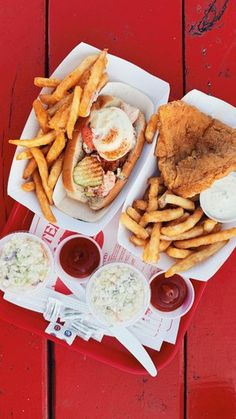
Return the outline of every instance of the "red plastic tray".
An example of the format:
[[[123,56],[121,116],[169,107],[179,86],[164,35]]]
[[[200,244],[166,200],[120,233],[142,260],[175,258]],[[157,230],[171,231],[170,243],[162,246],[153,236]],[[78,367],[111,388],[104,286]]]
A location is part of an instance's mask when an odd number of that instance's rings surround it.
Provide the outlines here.
[[[97,360],[127,372],[140,375],[147,375],[146,371],[126,349],[118,342],[114,338],[104,337],[101,344],[93,340],[86,342],[79,338],[75,340],[71,347],[71,349],[93,358]],[[8,302],[0,297],[0,318],[19,327],[30,331],[64,346],[69,347],[66,343],[44,332],[48,323],[43,319],[42,315],[29,310],[24,309]],[[181,319],[176,344],[163,343],[160,352],[149,349],[147,349],[155,364],[158,371],[166,366],[174,357],[178,351],[182,340],[188,328],[195,311],[207,284],[206,282],[196,281],[192,281],[195,292],[195,301],[190,311]],[[3,236],[12,232],[20,230],[28,230],[34,214],[23,206],[17,203],[14,207],[6,225],[1,234]]]

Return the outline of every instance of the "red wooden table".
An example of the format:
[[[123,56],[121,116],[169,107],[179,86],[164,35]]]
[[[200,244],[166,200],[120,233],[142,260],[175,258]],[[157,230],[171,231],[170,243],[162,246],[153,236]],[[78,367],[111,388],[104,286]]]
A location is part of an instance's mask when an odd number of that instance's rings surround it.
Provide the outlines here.
[[[194,87],[236,105],[236,0],[147,0],[136,4],[122,0],[114,3],[107,0],[66,1],[60,0],[2,0],[0,11],[0,33],[1,59],[0,64],[1,90],[0,120],[1,134],[0,169],[1,186],[0,227],[4,226],[13,203],[7,196],[6,187],[10,165],[14,150],[7,143],[8,137],[19,136],[38,90],[32,84],[34,75],[48,75],[77,43],[84,41],[101,48],[108,47],[111,53],[125,58],[171,83],[171,99],[179,98]],[[236,357],[235,304],[236,300],[235,271],[235,253],[209,284],[179,353],[169,366],[162,370],[156,379],[130,375],[81,356],[77,353],[1,321],[0,356],[0,418],[69,419],[99,418],[106,419],[144,419],[148,418],[189,419],[232,419],[236,417]]]

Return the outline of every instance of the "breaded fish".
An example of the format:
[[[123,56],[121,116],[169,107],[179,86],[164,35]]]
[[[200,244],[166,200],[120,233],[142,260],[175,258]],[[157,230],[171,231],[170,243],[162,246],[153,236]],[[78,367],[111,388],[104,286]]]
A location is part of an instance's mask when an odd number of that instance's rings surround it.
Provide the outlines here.
[[[174,101],[160,107],[158,112],[159,118],[159,129],[160,133],[157,143],[156,154],[159,159],[158,164],[166,186],[175,193],[183,197],[190,197],[201,192],[210,186],[214,181],[223,177],[232,171],[236,170],[236,130],[213,118],[201,112],[196,108],[187,104],[183,101]]]

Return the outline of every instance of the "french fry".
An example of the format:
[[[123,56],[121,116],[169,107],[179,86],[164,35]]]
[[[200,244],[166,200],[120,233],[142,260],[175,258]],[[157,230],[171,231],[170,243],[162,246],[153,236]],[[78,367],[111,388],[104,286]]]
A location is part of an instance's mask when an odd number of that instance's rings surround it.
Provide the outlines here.
[[[56,131],[65,130],[68,121],[70,110],[71,104],[65,103],[67,104],[62,105],[62,106],[54,115],[51,119],[48,124],[50,128],[56,130]]]
[[[26,149],[21,152],[17,154],[16,159],[17,160],[22,160],[31,159],[33,157],[31,152],[30,149]]]
[[[175,244],[176,247],[183,249],[193,248],[204,245],[212,244],[214,243],[228,240],[236,236],[236,227],[229,229],[220,231],[220,232],[208,234],[201,237],[197,237],[197,238],[179,241],[178,240]]]
[[[78,82],[78,86],[80,86],[82,90],[83,90],[89,79],[91,71],[91,65],[81,76]]]
[[[153,114],[150,118],[150,119],[147,125],[145,132],[145,138],[147,143],[152,143],[153,139],[154,136],[157,129],[158,116],[157,114]]]
[[[23,176],[22,176],[25,180],[29,178],[33,173],[36,168],[37,168],[37,164],[34,158],[32,158],[28,163],[25,168],[23,172]],[[44,155],[48,152],[49,148],[49,146],[45,146],[40,150],[42,151]],[[32,155],[31,151],[29,150],[31,154]]]
[[[56,87],[61,83],[61,79],[52,78],[36,77],[34,79],[34,85],[41,88],[46,87],[52,87],[52,88]]]
[[[62,153],[54,163],[51,168],[48,179],[48,185],[51,190],[53,190],[54,186],[55,186],[60,175],[62,171],[64,155],[64,153]]]
[[[184,221],[188,218],[190,214],[188,212],[184,212],[183,216],[175,220],[173,220],[169,222],[166,223],[166,226],[173,226],[178,224]]]
[[[171,246],[167,248],[166,252],[168,255],[168,256],[179,259],[183,259],[187,257],[188,256],[193,253],[193,251],[185,249],[179,249]]]
[[[158,200],[159,182],[159,178],[151,178],[149,181],[150,186],[148,194],[148,201],[147,212],[154,211],[158,209]]]
[[[148,206],[148,198],[150,186],[149,184],[145,191],[143,197],[144,198],[142,200],[146,201]]]
[[[36,137],[40,137],[44,135],[44,133],[42,129],[43,128],[40,128],[37,133]]]
[[[12,144],[19,146],[24,146],[30,148],[34,147],[38,147],[44,145],[50,144],[55,138],[57,133],[55,132],[57,131],[51,131],[46,134],[39,137],[36,137],[32,139],[22,140],[9,140],[9,143]]]
[[[192,197],[190,198],[187,198],[194,202],[198,202],[200,197],[200,194],[197,194]]]
[[[101,92],[100,91],[107,83],[109,79],[108,75],[107,73],[103,73],[103,75],[102,75],[97,87],[97,92]]]
[[[159,254],[160,234],[161,223],[156,223],[153,228],[149,242],[146,245],[144,249],[143,256],[143,261],[147,263],[156,263],[159,259],[160,255]]]
[[[150,225],[145,228],[145,229],[148,233],[150,237],[151,234],[153,229],[153,225]]]
[[[80,86],[83,90],[89,79],[91,71],[91,68],[90,68],[84,72],[81,77],[78,83],[79,87]],[[98,92],[107,84],[108,80],[108,75],[107,73],[103,73],[103,75],[102,75],[98,85],[97,88],[97,92]]]
[[[103,50],[99,55],[96,61],[92,67],[88,81],[84,88],[79,108],[79,116],[85,117],[88,116],[92,103],[92,101],[93,97],[97,90],[98,85],[100,81],[107,62],[107,50]]]
[[[162,227],[161,232],[161,234],[172,237],[173,236],[177,236],[180,234],[193,228],[201,218],[203,214],[202,208],[198,207],[191,216],[189,216],[186,220],[181,223],[174,226],[172,226]]]
[[[129,237],[130,242],[134,244],[136,246],[145,247],[148,242],[148,239],[144,239],[146,240],[136,237],[138,236],[133,235]]]
[[[210,219],[206,219],[208,220],[205,220],[203,225],[204,231],[208,233],[212,232],[212,231],[217,224],[217,221]]]
[[[48,114],[46,108],[45,110],[40,100],[38,99],[36,99],[33,103],[33,108],[35,112],[35,114],[40,126],[45,134],[49,129],[48,126]]]
[[[126,212],[130,217],[131,218],[138,223],[140,221],[141,217],[141,216],[133,207],[129,206],[126,210]]]
[[[191,211],[195,209],[195,204],[189,199],[183,198],[173,194],[168,191],[166,191],[159,200],[159,204],[160,208],[164,208],[167,204],[170,204],[178,206]]]
[[[217,223],[211,231],[211,233],[216,233],[222,230],[222,225],[223,224]],[[208,234],[207,232],[206,234]],[[204,225],[203,226],[204,228]]]
[[[146,211],[148,203],[147,205],[147,202],[145,200],[141,200],[141,199],[139,200],[135,200],[133,203],[133,208],[135,208],[137,210]]]
[[[149,240],[147,238],[146,240],[138,238],[137,236],[133,235],[129,237],[130,242],[132,243],[136,246],[143,247],[145,247]],[[171,241],[169,241],[161,240],[159,246],[159,251],[160,253],[165,251],[171,244]]]
[[[47,154],[46,159],[47,163],[50,164],[58,158],[64,148],[65,148],[66,142],[65,134],[63,132],[59,132],[56,137],[56,138],[54,142],[50,148]]]
[[[202,225],[198,225],[183,233],[176,236],[168,236],[161,234],[161,240],[173,241],[173,240],[175,241],[188,239],[198,237],[204,234],[204,229]]]
[[[44,104],[49,106],[54,105],[57,101],[57,99],[51,94],[40,94],[39,97],[42,103],[44,103]]]
[[[71,103],[73,96],[73,92],[64,97],[59,101],[47,109],[49,116],[53,116],[62,106],[66,104],[69,105]]]
[[[160,239],[159,250],[160,254],[161,252],[165,252],[168,247],[170,246],[172,242],[171,241],[161,240]]]
[[[47,163],[42,151],[39,149],[34,147],[34,148],[31,149],[32,154],[37,164],[39,173],[41,178],[43,187],[49,202],[51,205],[53,204],[52,199],[52,191],[50,187],[48,185],[48,168]]]
[[[66,128],[67,134],[69,139],[73,138],[72,137],[73,132],[75,124],[78,118],[79,108],[82,90],[80,86],[76,86],[74,90],[74,93],[72,102],[71,106],[68,120]]]
[[[26,180],[27,179],[31,176],[37,167],[37,164],[34,158],[32,158],[27,164],[23,172],[22,178]]]
[[[155,176],[149,177],[147,181],[149,185],[154,182],[154,183],[158,180],[159,185],[165,186],[163,184],[163,179],[161,175],[157,176]]]
[[[31,181],[29,182],[27,182],[21,185],[21,189],[26,192],[34,191],[35,189],[35,183]]]
[[[166,271],[165,276],[167,278],[172,276],[176,274],[187,270],[191,268],[197,264],[207,259],[221,249],[227,242],[228,241],[223,241],[221,242],[215,243],[208,246],[204,249],[193,253],[188,256],[184,259],[177,262],[170,268]]]
[[[133,233],[138,237],[143,239],[147,239],[149,235],[148,234],[144,228],[142,227],[131,218],[126,213],[122,213],[121,216],[120,221],[127,229]]]
[[[42,185],[42,183],[39,175],[38,170],[35,170],[33,174],[33,180],[35,184],[36,189],[36,193],[42,212],[45,217],[49,222],[54,224],[55,223],[57,222],[55,217],[52,212]]]
[[[154,211],[148,212],[150,213],[145,212],[140,221],[140,226],[144,227],[149,223],[161,222],[170,221],[178,218],[182,216],[184,212],[183,208],[176,208],[174,209],[169,209],[161,211]]]
[[[96,55],[92,55],[87,57],[81,62],[79,66],[66,76],[62,82],[58,85],[54,93],[53,94],[53,98],[55,98],[57,102],[58,101],[64,97],[67,91],[76,85],[77,85],[83,73],[94,64],[98,57],[97,53]]]

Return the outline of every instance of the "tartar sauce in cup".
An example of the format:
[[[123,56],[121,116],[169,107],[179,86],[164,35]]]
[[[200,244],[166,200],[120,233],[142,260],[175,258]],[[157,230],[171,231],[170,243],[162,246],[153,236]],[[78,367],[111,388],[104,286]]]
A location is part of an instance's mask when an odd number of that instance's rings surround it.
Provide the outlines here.
[[[205,214],[209,217],[217,221],[224,223],[231,222],[236,220],[236,173],[232,173],[227,176],[219,180],[215,181],[213,185],[205,191],[201,192],[200,197],[200,204]]]

